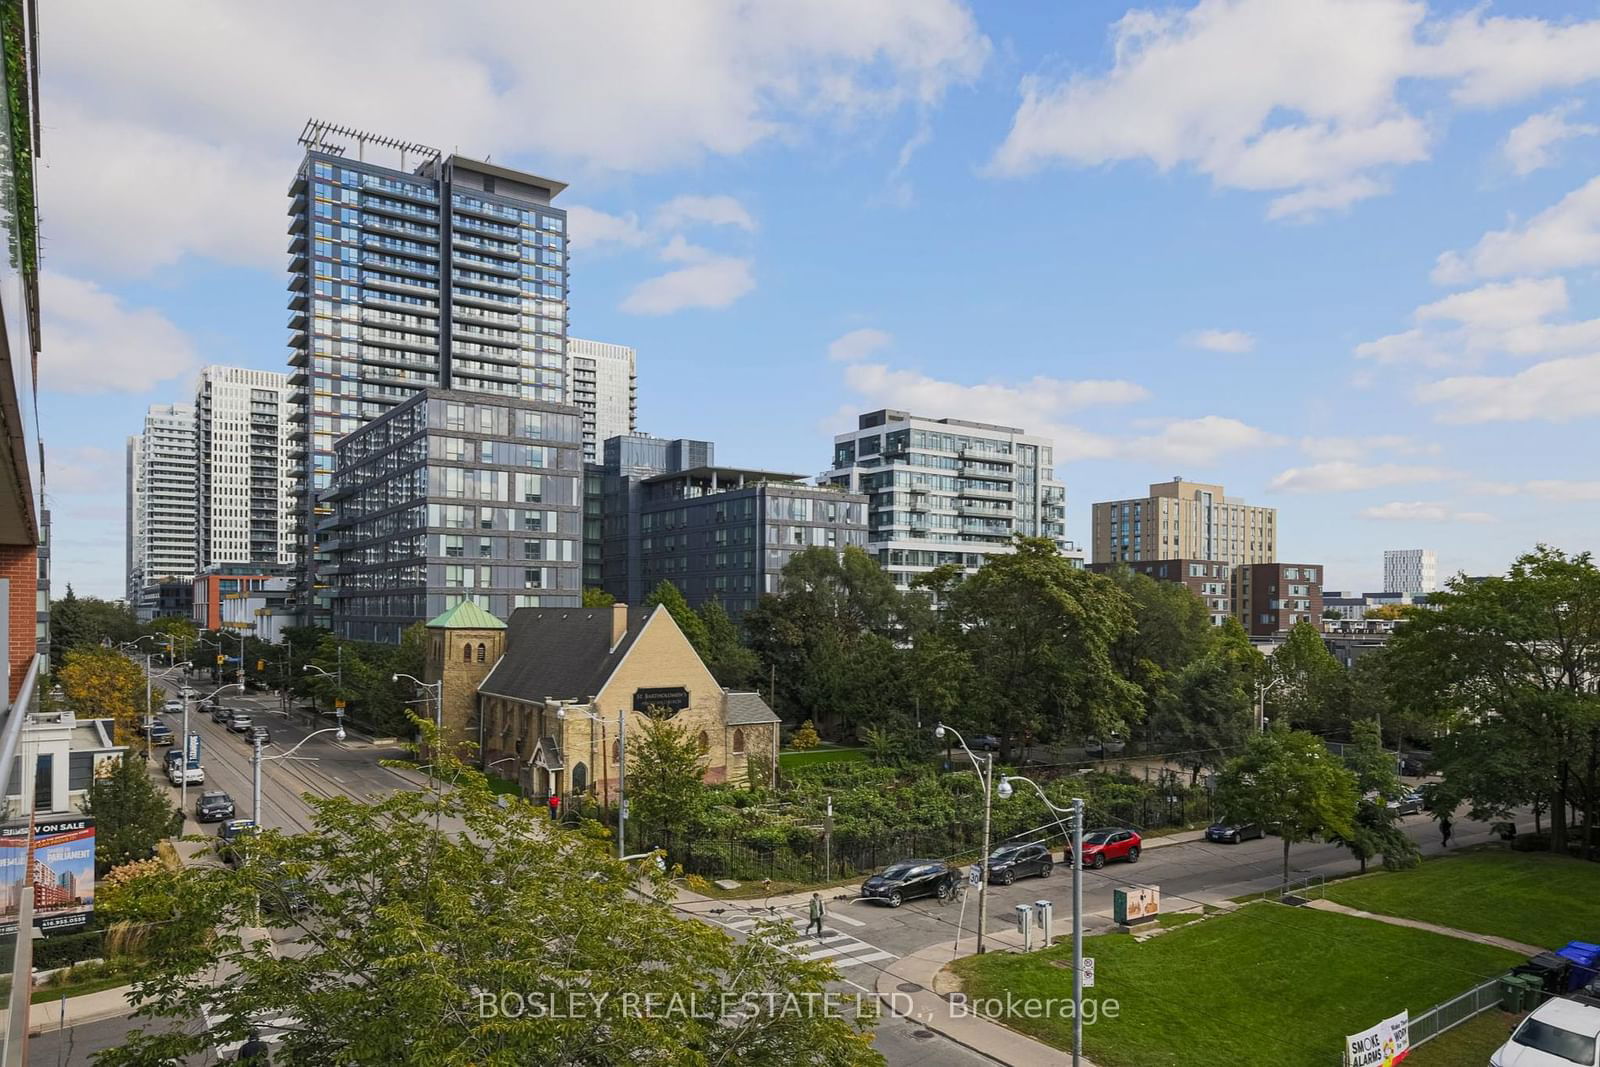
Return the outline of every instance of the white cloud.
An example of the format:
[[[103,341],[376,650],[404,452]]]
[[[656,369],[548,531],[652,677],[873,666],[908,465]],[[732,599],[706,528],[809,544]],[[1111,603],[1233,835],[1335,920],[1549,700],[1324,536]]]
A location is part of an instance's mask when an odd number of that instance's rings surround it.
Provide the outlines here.
[[[112,392],[142,393],[163,382],[191,374],[199,364],[189,336],[154,308],[129,308],[121,298],[88,281],[53,271],[44,271],[40,283],[45,348],[40,362],[41,388],[76,394]]]
[[[113,492],[125,482],[125,456],[94,445],[81,445],[46,449],[46,487],[50,494],[94,494],[101,497]],[[121,509],[114,509],[117,515],[105,517],[121,517]]]
[[[1256,341],[1252,335],[1242,330],[1204,329],[1193,332],[1187,336],[1186,341],[1191,346],[1222,353],[1247,353],[1254,349]]]
[[[1443,320],[1456,322],[1471,327],[1506,328],[1539,321],[1568,307],[1568,295],[1564,279],[1556,277],[1541,279],[1520,279],[1505,283],[1490,283],[1475,289],[1456,293],[1416,309],[1413,317],[1420,322]]]
[[[1119,448],[1119,453],[1131,458],[1153,461],[1191,462],[1209,464],[1229,453],[1265,448],[1281,444],[1282,438],[1232,418],[1210,415],[1196,418],[1175,420],[1164,423],[1156,433],[1135,438]]]
[[[52,114],[45,201],[74,207],[52,223],[56,258],[146,272],[189,252],[282,269],[284,242],[282,217],[240,204],[280,203],[301,152],[293,139],[307,115],[325,115],[329,99],[341,101],[339,119],[349,124],[539,171],[653,171],[715,155],[733,156],[769,141],[800,142],[816,128],[847,129],[906,109],[934,106],[951,86],[972,82],[991,50],[968,8],[956,0],[819,1],[809,5],[687,3],[641,7],[621,0],[489,0],[452,7],[447,20],[429,5],[387,8],[380,19],[362,7],[294,0],[267,5],[194,5],[162,0],[131,6],[64,0],[51,5],[52,24],[41,65]]]
[[[757,228],[755,220],[739,200],[729,195],[680,195],[660,206],[656,213],[656,227],[665,230],[677,230],[693,225],[729,225],[751,233]]]
[[[1396,90],[1405,79],[1436,79],[1449,84],[1459,106],[1493,106],[1555,86],[1570,86],[1600,76],[1599,22],[1554,24],[1540,20],[1487,18],[1478,10],[1451,19],[1428,22],[1426,5],[1409,0],[1202,0],[1187,10],[1132,10],[1115,23],[1111,36],[1112,67],[1101,75],[1075,72],[1059,79],[1032,76],[1024,79],[1012,127],[990,162],[990,173],[1017,176],[1053,164],[1084,167],[1144,159],[1164,171],[1186,165],[1225,188],[1274,192],[1269,218],[1301,219],[1339,209],[1384,191],[1383,170],[1428,158],[1431,136],[1426,124],[1403,105]]]
[[[1600,501],[1600,481],[1586,481],[1552,480],[1551,479],[1530,481],[1523,487],[1528,493],[1559,501]]]
[[[1399,484],[1440,481],[1452,477],[1452,472],[1433,466],[1385,463],[1364,465],[1349,461],[1337,460],[1284,470],[1269,483],[1272,490],[1295,492],[1335,492],[1358,491]]]
[[[1566,282],[1559,276],[1539,279],[1524,278],[1506,282],[1493,282],[1451,295],[1416,309],[1411,317],[1419,326],[1356,346],[1357,357],[1384,363],[1408,363],[1437,367],[1471,362],[1487,352],[1500,352],[1527,357],[1551,354],[1600,344],[1600,319],[1550,323],[1546,319],[1567,309],[1569,300]]]
[[[1439,256],[1431,277],[1439,284],[1459,284],[1473,280],[1519,274],[1541,274],[1600,263],[1600,177],[1595,178],[1521,225],[1484,234],[1475,247],[1464,253],[1446,252]]]
[[[1515,174],[1524,176],[1549,165],[1554,161],[1554,148],[1564,141],[1600,133],[1600,127],[1593,124],[1569,122],[1568,117],[1582,107],[1581,101],[1569,100],[1548,111],[1531,115],[1511,130],[1502,146],[1503,153]]]
[[[1423,501],[1397,501],[1366,508],[1358,513],[1361,518],[1389,521],[1424,522],[1486,523],[1496,521],[1496,517],[1488,513],[1475,511],[1457,511],[1443,503]]]
[[[1439,445],[1419,442],[1405,435],[1387,434],[1375,434],[1355,437],[1311,436],[1302,438],[1299,442],[1301,449],[1312,458],[1323,461],[1351,461],[1360,459],[1374,452],[1405,455],[1436,454],[1440,451]]]
[[[830,360],[838,362],[854,362],[864,359],[892,343],[892,335],[880,329],[872,328],[860,328],[841,335],[829,344],[827,353]]]
[[[574,249],[584,253],[602,253],[613,248],[638,248],[648,243],[651,237],[640,225],[637,216],[633,214],[615,215],[581,205],[567,205],[569,235]]]
[[[1447,378],[1419,386],[1415,394],[1422,403],[1437,406],[1436,421],[1447,423],[1470,423],[1538,420],[1558,423],[1600,414],[1600,355],[1547,360],[1511,376],[1462,376]]]
[[[624,313],[646,315],[663,315],[689,309],[719,310],[727,307],[756,287],[751,259],[717,254],[675,237],[661,253],[662,259],[687,265],[639,283],[619,305]]]

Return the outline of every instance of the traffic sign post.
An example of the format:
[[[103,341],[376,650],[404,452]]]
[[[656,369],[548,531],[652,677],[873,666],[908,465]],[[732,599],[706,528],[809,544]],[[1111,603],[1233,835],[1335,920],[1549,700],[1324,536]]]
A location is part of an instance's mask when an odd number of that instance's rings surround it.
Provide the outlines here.
[[[1095,984],[1095,959],[1092,957],[1082,957],[1082,988],[1092,988]]]

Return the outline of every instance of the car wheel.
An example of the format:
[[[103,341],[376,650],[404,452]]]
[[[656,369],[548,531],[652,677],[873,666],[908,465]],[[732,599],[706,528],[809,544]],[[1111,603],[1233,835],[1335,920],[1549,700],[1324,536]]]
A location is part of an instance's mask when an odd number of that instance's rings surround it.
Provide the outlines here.
[[[887,903],[890,908],[899,908],[903,902],[902,894],[897,891],[892,893],[887,899]]]
[[[1228,843],[1237,844],[1242,843],[1243,838],[1241,834],[1236,832],[1232,834],[1226,839]]]
[[[1090,867],[1095,870],[1101,869],[1105,866],[1106,860],[1103,853],[1099,853],[1091,860]]]
[[[1047,861],[1041,867],[1039,871],[1039,877],[1044,878],[1049,878],[1052,873],[1053,867],[1052,863]]]
[[[942,902],[947,902],[953,898],[954,894],[954,886],[953,882],[942,883],[938,888],[937,893],[938,899]]]
[[[998,880],[1000,885],[1008,886],[1014,883],[1015,879],[1015,875],[1014,871],[1009,870],[1004,872],[1000,875]]]
[[[1140,849],[1138,846],[1134,846],[1129,850],[1127,858],[1129,863],[1134,863],[1138,862],[1140,855]]]

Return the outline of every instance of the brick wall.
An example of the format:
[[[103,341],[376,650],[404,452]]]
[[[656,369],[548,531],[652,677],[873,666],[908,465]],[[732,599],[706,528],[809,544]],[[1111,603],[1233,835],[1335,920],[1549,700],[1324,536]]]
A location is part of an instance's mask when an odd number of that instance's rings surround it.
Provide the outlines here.
[[[6,606],[9,626],[9,646],[6,651],[10,668],[10,684],[7,701],[15,698],[31,661],[38,649],[37,640],[38,559],[36,546],[0,545],[0,578],[9,579],[9,602]]]

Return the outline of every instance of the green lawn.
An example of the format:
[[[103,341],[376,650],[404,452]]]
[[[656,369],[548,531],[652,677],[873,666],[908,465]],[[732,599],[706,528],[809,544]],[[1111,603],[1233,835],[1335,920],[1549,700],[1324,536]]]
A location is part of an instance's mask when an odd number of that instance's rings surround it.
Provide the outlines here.
[[[1199,1063],[1249,1067],[1338,1065],[1344,1038],[1406,1008],[1416,1014],[1520,963],[1518,955],[1488,946],[1367,920],[1262,902],[1179,928],[1141,943],[1121,934],[1089,938],[1085,954],[1096,958],[1097,986],[1089,992],[1101,1005],[1099,1019],[1085,1012],[1085,1054],[1102,1067],[1187,1067]],[[1064,998],[1070,1009],[1071,971],[1051,963],[1071,956],[1069,943],[1029,955],[995,954],[961,959],[952,966],[963,977],[969,997]],[[1072,1021],[1064,1011],[1056,1017],[1029,1019],[1014,1015],[1001,1021],[1061,1048],[1070,1048]],[[1109,1018],[1109,999],[1119,1002],[1118,1017]]]
[[[1415,1048],[1404,1061],[1406,1067],[1462,1067],[1466,1065],[1487,1064],[1491,1055],[1508,1039],[1511,1030],[1519,1017],[1491,1009]]]
[[[1554,950],[1573,940],[1600,941],[1600,864],[1549,854],[1492,849],[1431,860],[1409,871],[1380,873],[1331,885],[1325,895],[1333,901],[1366,911],[1415,919],[1505,938]]]
[[[865,749],[828,746],[821,746],[813,749],[784,751],[779,754],[780,768],[789,770],[826,763],[864,761],[867,755]]]

